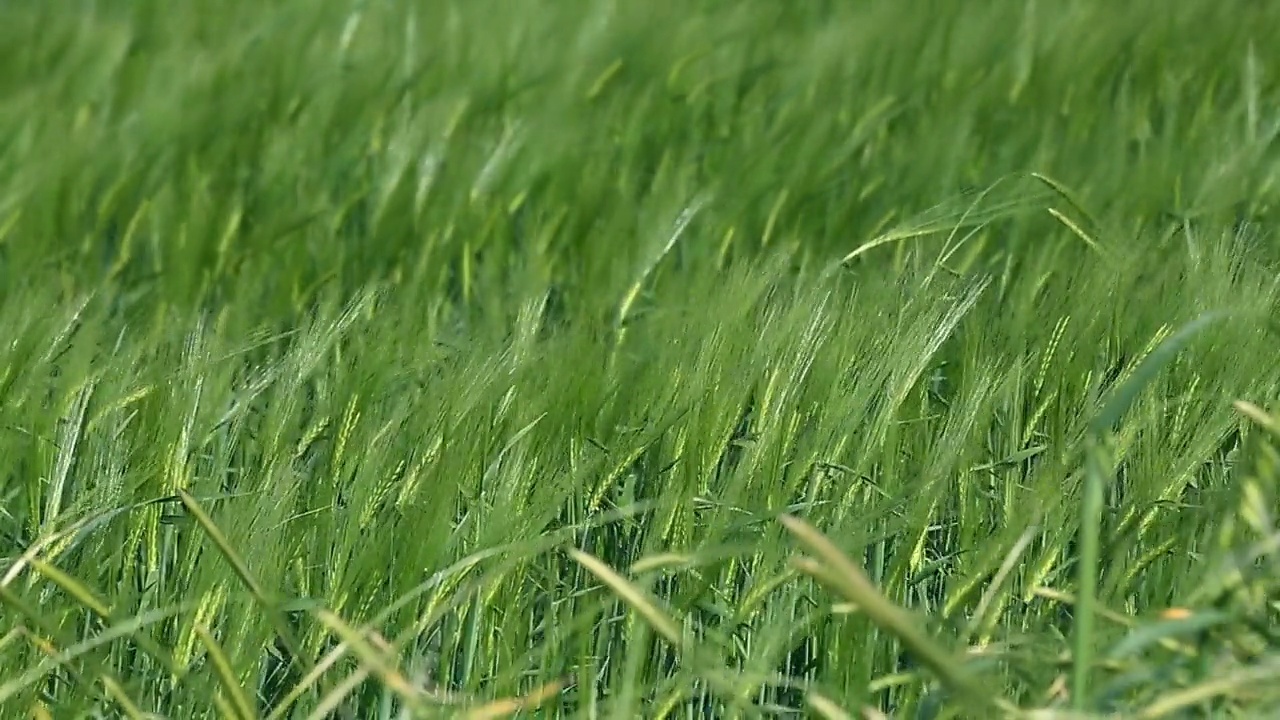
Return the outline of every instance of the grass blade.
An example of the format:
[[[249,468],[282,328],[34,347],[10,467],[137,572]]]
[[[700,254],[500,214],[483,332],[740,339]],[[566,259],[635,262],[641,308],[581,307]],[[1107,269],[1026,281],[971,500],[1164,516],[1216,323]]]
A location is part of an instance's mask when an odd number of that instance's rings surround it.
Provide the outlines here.
[[[938,645],[921,631],[919,621],[892,603],[877,590],[863,571],[824,536],[803,520],[785,514],[779,520],[804,546],[822,561],[817,567],[810,563],[799,563],[800,570],[811,573],[819,572],[819,581],[826,580],[849,602],[856,604],[873,622],[893,635],[952,691],[976,707],[991,709],[1010,706],[1007,702],[995,697],[963,668],[963,662]]]
[[[208,653],[215,672],[228,698],[235,717],[245,720],[256,720],[258,714],[240,682],[236,677],[229,658],[207,628],[202,624],[198,624],[194,627],[198,637]]]
[[[567,683],[562,680],[556,680],[542,686],[525,696],[494,701],[481,707],[470,710],[463,716],[468,720],[491,720],[519,713],[523,711],[539,709],[566,687]]]
[[[852,720],[852,716],[833,701],[820,694],[811,691],[806,694],[806,702],[813,710],[818,715],[826,720]]]
[[[409,681],[398,669],[398,661],[388,653],[376,648],[373,643],[366,639],[365,634],[350,625],[333,613],[327,610],[316,611],[316,617],[337,636],[350,647],[352,653],[356,655],[373,676],[377,677],[387,688],[399,695],[409,708],[415,712],[423,712],[425,708],[422,690]]]
[[[1145,386],[1151,382],[1165,365],[1169,362],[1200,333],[1216,323],[1230,316],[1227,311],[1208,312],[1189,323],[1159,344],[1138,366],[1123,384],[1117,387],[1089,425],[1092,433],[1101,434],[1113,430]]]
[[[1095,617],[1102,518],[1106,480],[1105,462],[1100,444],[1096,438],[1091,438],[1086,453],[1087,470],[1085,474],[1079,533],[1080,554],[1077,575],[1078,592],[1074,612],[1074,637],[1072,707],[1077,712],[1083,711],[1089,706],[1094,647]]]
[[[683,649],[683,643],[678,625],[659,608],[646,592],[624,578],[606,564],[593,556],[575,549],[569,549],[570,556],[608,586],[616,594],[643,617],[657,633],[677,649]]]
[[[1219,697],[1227,696],[1234,691],[1252,686],[1274,683],[1280,679],[1280,660],[1272,659],[1255,666],[1243,668],[1220,676],[1191,687],[1167,693],[1138,712],[1135,717],[1139,720],[1153,720],[1173,716],[1179,716],[1180,712]]]
[[[134,634],[140,629],[157,623],[190,609],[189,604],[149,611],[113,625],[94,636],[64,649],[45,659],[32,668],[18,676],[0,684],[0,706],[24,689],[38,682],[55,667],[65,664],[87,653],[117,640]]]
[[[245,560],[233,547],[225,535],[204,510],[195,498],[180,488],[177,493],[182,504],[195,519],[205,533],[209,537],[257,602],[262,605],[277,634],[283,642],[293,661],[300,663],[305,671],[310,669],[313,665],[294,637],[292,630],[282,615],[273,598],[267,594],[250,570]]]
[[[108,695],[116,701],[124,715],[131,720],[143,720],[148,716],[132,700],[117,681],[111,678],[103,677],[101,681]]]

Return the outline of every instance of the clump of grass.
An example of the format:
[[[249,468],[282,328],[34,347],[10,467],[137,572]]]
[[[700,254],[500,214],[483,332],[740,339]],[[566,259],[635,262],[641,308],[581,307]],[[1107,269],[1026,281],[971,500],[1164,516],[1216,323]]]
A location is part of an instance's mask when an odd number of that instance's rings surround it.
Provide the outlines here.
[[[85,6],[72,15],[24,1],[0,6],[0,146],[0,707],[5,717],[363,718],[460,717],[1253,717],[1276,704],[1275,578],[1280,374],[1274,363],[1276,159],[1275,8],[1261,3],[1224,16],[1218,3],[991,3],[918,13],[895,4],[442,2],[433,4],[197,2],[173,8],[150,2]]]

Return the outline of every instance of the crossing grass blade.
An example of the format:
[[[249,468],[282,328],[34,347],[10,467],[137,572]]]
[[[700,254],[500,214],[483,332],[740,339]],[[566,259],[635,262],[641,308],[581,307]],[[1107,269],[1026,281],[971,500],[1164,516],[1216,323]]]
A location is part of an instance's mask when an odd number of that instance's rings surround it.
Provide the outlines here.
[[[964,663],[922,632],[918,620],[892,603],[877,590],[863,571],[830,541],[809,524],[794,516],[784,515],[779,521],[804,547],[817,556],[818,563],[797,561],[797,567],[830,585],[846,600],[857,605],[874,623],[892,634],[953,692],[967,703],[987,711],[1006,710],[1014,706],[1007,701],[994,695],[964,668]]]
[[[116,702],[124,716],[130,720],[144,720],[148,716],[128,695],[118,682],[114,678],[102,677],[101,681],[108,695]]]
[[[193,517],[254,598],[263,608],[279,637],[295,662],[298,662],[305,672],[312,664],[294,636],[294,632],[284,618],[274,598],[267,593],[251,572],[244,558],[239,554],[196,499],[187,491],[179,489],[177,494],[182,504]]]
[[[107,619],[112,615],[112,610],[105,602],[101,600],[81,582],[63,572],[54,566],[37,557],[32,557],[31,562],[32,567],[38,572],[48,578],[100,618]]]
[[[1187,324],[1174,334],[1161,342],[1134,370],[1127,380],[1116,387],[1107,400],[1090,422],[1090,430],[1097,437],[1114,429],[1145,387],[1154,380],[1158,373],[1169,363],[1200,333],[1232,316],[1231,312],[1218,310],[1206,313]]]
[[[411,711],[417,713],[425,712],[426,705],[421,688],[415,686],[398,668],[399,661],[387,651],[376,647],[364,634],[328,610],[320,610],[315,613],[318,620],[338,636],[346,644],[373,676],[378,678],[387,688],[396,693]]]
[[[244,559],[235,549],[199,503],[188,492],[180,489],[177,494],[186,510],[191,514],[238,576],[256,600],[266,606],[269,600],[264,590],[253,575]]]
[[[1193,707],[1246,688],[1273,685],[1280,677],[1280,659],[1272,658],[1254,666],[1236,669],[1194,686],[1165,693],[1159,699],[1137,712],[1134,716],[1142,720],[1157,720],[1161,718],[1176,717],[1181,713]]]
[[[547,683],[528,694],[522,697],[497,700],[480,707],[469,710],[462,716],[468,720],[491,720],[514,715],[528,711],[536,711],[553,698],[565,688],[567,683],[561,680]]]
[[[642,617],[665,640],[677,649],[684,649],[684,644],[679,627],[674,620],[658,607],[653,599],[643,590],[624,578],[609,566],[590,554],[574,549],[568,549],[568,555],[594,575],[608,587],[622,600]]]
[[[1205,610],[1179,618],[1178,613],[1171,614],[1169,618],[1158,622],[1146,624],[1136,629],[1109,650],[1106,657],[1112,661],[1123,659],[1129,656],[1136,655],[1157,644],[1165,644],[1188,635],[1196,635],[1211,629],[1229,624],[1233,618],[1229,614]]]
[[[50,580],[104,622],[111,623],[125,619],[84,584],[36,555],[29,555],[29,561],[33,569]],[[141,630],[131,640],[169,671],[173,677],[179,678],[184,674],[173,662],[172,654],[157,643],[146,630]]]
[[[236,677],[233,665],[220,645],[205,626],[197,623],[195,630],[211,661],[215,672],[221,684],[233,716],[239,720],[256,720],[259,716],[251,701],[240,682]]]
[[[320,699],[313,711],[306,716],[307,720],[321,720],[332,717],[349,695],[355,692],[372,675],[372,671],[365,667],[361,667],[340,681],[327,693]]]
[[[1238,400],[1233,403],[1233,407],[1243,415],[1265,430],[1276,439],[1280,439],[1280,422],[1272,415],[1250,402],[1242,400]]]
[[[148,626],[153,625],[175,615],[189,610],[190,606],[179,606],[148,611],[112,625],[95,635],[56,652],[20,675],[9,679],[0,684],[0,706],[21,691],[39,682],[56,667],[63,665],[112,642],[127,637]]]
[[[826,720],[852,720],[853,716],[841,708],[833,701],[820,694],[812,691],[806,694],[806,700],[813,711]]]

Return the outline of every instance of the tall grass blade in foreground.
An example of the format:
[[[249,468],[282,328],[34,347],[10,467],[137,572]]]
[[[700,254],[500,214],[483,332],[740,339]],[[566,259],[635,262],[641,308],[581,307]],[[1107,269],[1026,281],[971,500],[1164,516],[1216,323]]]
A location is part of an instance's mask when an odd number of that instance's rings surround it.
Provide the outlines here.
[[[1086,446],[1086,466],[1084,492],[1081,506],[1078,596],[1074,609],[1075,617],[1072,697],[1074,709],[1081,712],[1092,709],[1091,680],[1096,647],[1095,620],[1099,566],[1099,545],[1101,541],[1101,519],[1110,483],[1106,448],[1111,432],[1142,390],[1153,381],[1157,373],[1179,353],[1198,333],[1227,316],[1223,313],[1217,312],[1202,316],[1165,340],[1139,364],[1130,376],[1113,390],[1111,395],[1090,423],[1090,438]]]
[[[826,538],[802,520],[791,516],[783,516],[780,521],[803,545],[818,556],[820,562],[802,558],[795,561],[801,570],[832,586],[877,624],[885,628],[903,642],[909,652],[917,655],[942,681],[948,689],[962,697],[978,711],[1011,710],[1011,706],[1000,697],[992,695],[963,667],[963,663],[921,633],[918,621],[892,604],[877,591],[860,568],[855,565]]]

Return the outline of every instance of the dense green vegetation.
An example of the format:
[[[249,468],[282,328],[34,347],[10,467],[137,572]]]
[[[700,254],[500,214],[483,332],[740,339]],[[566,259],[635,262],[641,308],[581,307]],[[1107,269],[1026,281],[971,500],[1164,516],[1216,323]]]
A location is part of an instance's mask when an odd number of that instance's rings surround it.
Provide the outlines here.
[[[1280,214],[1280,5],[1242,0],[906,2],[361,0],[9,1],[0,16],[0,717],[262,718],[525,717],[1267,717],[1280,700],[1279,422],[1266,413],[1280,401],[1275,227]]]

